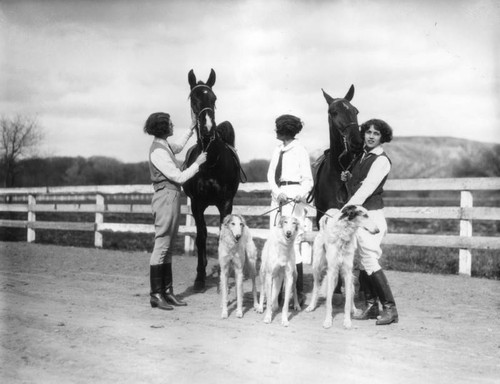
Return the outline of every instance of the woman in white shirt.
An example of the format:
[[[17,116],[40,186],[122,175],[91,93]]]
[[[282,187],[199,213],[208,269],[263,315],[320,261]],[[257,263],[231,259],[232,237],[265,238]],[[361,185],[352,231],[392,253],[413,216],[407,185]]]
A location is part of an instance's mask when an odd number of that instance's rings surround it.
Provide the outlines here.
[[[361,205],[369,211],[370,218],[374,220],[380,230],[379,234],[372,234],[364,230],[359,230],[356,235],[358,245],[357,252],[359,256],[361,265],[359,278],[360,288],[365,292],[366,307],[362,314],[352,317],[359,320],[373,319],[378,318],[376,325],[384,325],[398,322],[398,314],[392,292],[386,277],[378,261],[382,254],[381,243],[383,238],[387,232],[387,225],[383,210],[384,206],[382,196],[383,188],[391,168],[391,162],[383,149],[382,144],[391,141],[393,136],[392,129],[386,122],[378,119],[372,119],[361,125],[361,133],[365,140],[364,153],[353,165],[352,174],[347,174],[342,177],[348,180],[348,188],[353,195],[345,205]],[[383,306],[383,312],[379,315],[377,296]]]
[[[149,154],[149,170],[154,189],[154,194],[152,200],[152,209],[155,227],[155,239],[154,248],[150,260],[150,303],[153,308],[159,308],[165,310],[172,310],[176,306],[183,306],[188,305],[173,294],[172,264],[171,245],[177,233],[179,225],[181,185],[198,172],[199,166],[206,161],[206,152],[201,153],[190,167],[182,171],[175,157],[184,147],[193,133],[196,122],[194,118],[190,129],[183,137],[179,143],[172,143],[167,141],[168,137],[172,136],[174,126],[168,113],[158,112],[150,115],[144,126],[144,132],[154,137]]]
[[[268,182],[270,186],[272,199],[271,206],[274,210],[270,216],[270,226],[276,225],[279,215],[297,217],[303,227],[306,215],[306,206],[305,201],[313,185],[313,181],[309,156],[305,148],[295,136],[302,130],[303,124],[299,117],[287,114],[277,118],[275,122],[277,139],[281,142],[274,151],[270,163],[267,175]],[[303,293],[303,266],[299,246],[302,240],[303,228],[297,237],[295,249],[297,270],[297,280],[296,284],[300,306],[304,303],[305,297]]]

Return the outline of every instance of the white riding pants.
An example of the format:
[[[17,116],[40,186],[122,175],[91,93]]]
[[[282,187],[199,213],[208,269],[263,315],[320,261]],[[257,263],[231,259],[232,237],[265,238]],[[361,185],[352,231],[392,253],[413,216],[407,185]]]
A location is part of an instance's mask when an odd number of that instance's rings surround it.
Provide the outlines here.
[[[376,234],[372,234],[362,228],[359,229],[356,234],[357,247],[356,251],[356,255],[361,265],[361,269],[364,269],[367,273],[369,275],[381,269],[381,267],[378,261],[382,254],[381,244],[382,240],[387,232],[387,223],[382,209],[378,210],[374,210],[368,211],[369,217],[375,222],[381,232]]]

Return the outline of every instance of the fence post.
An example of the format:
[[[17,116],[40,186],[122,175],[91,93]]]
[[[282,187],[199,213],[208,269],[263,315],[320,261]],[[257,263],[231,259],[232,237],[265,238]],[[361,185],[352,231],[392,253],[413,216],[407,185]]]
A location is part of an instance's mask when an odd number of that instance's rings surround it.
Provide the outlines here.
[[[104,196],[100,194],[96,194],[96,206],[95,223],[94,246],[97,248],[102,248],[103,246],[103,238],[102,233],[98,231],[98,225],[104,222],[103,216],[104,218],[103,212],[105,208],[105,200]]]
[[[471,268],[472,260],[471,253],[470,249],[459,249],[459,274],[471,276]],[[473,197],[471,191],[461,191],[461,197],[460,204],[461,208],[466,208],[473,207]],[[460,220],[460,236],[468,237],[472,237],[472,220]]]
[[[34,228],[30,226],[30,224],[35,222],[36,220],[36,214],[34,210],[34,206],[36,205],[36,199],[34,195],[28,195],[28,210],[27,219],[28,223],[27,228],[27,241],[28,243],[33,242],[35,241],[36,235],[35,230]]]
[[[186,207],[187,205],[186,221],[185,223],[186,227],[190,227],[190,226],[194,225],[194,219],[192,215],[188,212],[191,212],[191,201],[189,197],[186,197]],[[184,250],[185,254],[188,254],[194,251],[194,240],[191,236],[187,235],[184,239]]]

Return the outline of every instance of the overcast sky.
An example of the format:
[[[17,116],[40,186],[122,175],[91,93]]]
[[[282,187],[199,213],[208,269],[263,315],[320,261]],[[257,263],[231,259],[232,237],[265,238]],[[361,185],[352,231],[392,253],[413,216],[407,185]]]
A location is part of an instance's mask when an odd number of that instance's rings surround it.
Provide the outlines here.
[[[79,1],[73,0],[16,1],[0,0],[0,113],[4,116],[25,115],[36,116],[46,133],[42,151],[46,156],[110,156],[126,162],[146,161],[151,138],[142,132],[143,123],[151,112],[170,112],[175,126],[176,139],[190,123],[188,72],[192,68],[199,79],[206,80],[212,67],[216,72],[217,122],[229,120],[236,129],[236,147],[243,162],[256,158],[269,158],[275,145],[274,119],[284,113],[296,114],[306,123],[299,136],[310,153],[324,148],[328,138],[327,107],[320,88],[334,97],[344,96],[352,83],[357,89],[352,103],[360,110],[359,123],[375,117],[386,120],[394,129],[395,136],[450,136],[500,144],[500,117],[499,44],[500,2],[493,0],[446,1],[442,0],[388,1],[237,1],[174,0],[170,1]]]

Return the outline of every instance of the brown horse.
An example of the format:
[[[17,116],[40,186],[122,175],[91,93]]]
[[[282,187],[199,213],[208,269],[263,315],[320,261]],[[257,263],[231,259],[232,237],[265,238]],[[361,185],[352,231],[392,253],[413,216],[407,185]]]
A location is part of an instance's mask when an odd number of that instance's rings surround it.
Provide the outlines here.
[[[315,163],[315,168],[314,186],[310,197],[314,197],[314,203],[317,210],[316,222],[319,226],[319,221],[326,211],[331,208],[341,209],[350,197],[346,185],[341,179],[341,173],[350,169],[356,157],[362,152],[363,146],[363,141],[360,132],[357,118],[358,112],[357,108],[350,103],[354,95],[354,85],[352,85],[344,98],[333,98],[322,90],[325,99],[328,105],[328,116],[330,140],[330,146],[320,158]]]
[[[216,79],[213,68],[206,83],[197,80],[193,70],[189,71],[188,78],[190,89],[191,112],[197,117],[197,144],[189,150],[186,159],[187,166],[191,165],[202,151],[207,151],[207,162],[200,167],[200,171],[183,185],[184,192],[191,200],[191,206],[197,230],[196,239],[196,244],[198,256],[197,273],[193,289],[198,292],[204,291],[205,285],[207,258],[206,249],[207,231],[204,213],[207,207],[213,205],[217,207],[219,211],[221,224],[225,216],[232,213],[234,197],[239,187],[241,169],[239,160],[234,148],[235,142],[235,134],[231,123],[226,121],[216,126],[215,119],[215,103],[217,98],[212,89]]]

